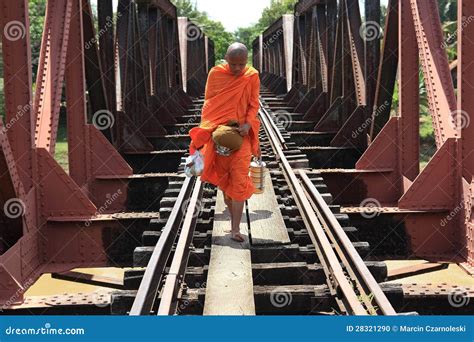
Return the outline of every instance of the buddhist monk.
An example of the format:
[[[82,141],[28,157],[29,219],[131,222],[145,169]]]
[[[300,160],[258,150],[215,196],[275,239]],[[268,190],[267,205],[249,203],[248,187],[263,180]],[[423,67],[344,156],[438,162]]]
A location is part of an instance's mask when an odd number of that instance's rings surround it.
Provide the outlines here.
[[[255,188],[249,175],[249,165],[251,161],[252,155],[256,156],[260,154],[258,135],[260,124],[258,117],[260,83],[258,71],[251,66],[247,66],[248,54],[246,46],[240,43],[234,43],[229,46],[225,56],[226,63],[214,67],[209,71],[205,92],[205,101],[203,106],[200,125],[189,132],[191,138],[190,153],[194,153],[196,149],[200,149],[204,157],[204,169],[201,175],[201,180],[216,185],[224,193],[224,200],[231,215],[231,238],[236,241],[241,242],[245,240],[240,231],[240,223],[245,200],[249,199],[254,192]],[[226,124],[232,120],[236,120],[239,124],[235,129],[243,138],[242,146],[227,157],[216,153],[215,143],[212,138],[212,133],[218,125]]]

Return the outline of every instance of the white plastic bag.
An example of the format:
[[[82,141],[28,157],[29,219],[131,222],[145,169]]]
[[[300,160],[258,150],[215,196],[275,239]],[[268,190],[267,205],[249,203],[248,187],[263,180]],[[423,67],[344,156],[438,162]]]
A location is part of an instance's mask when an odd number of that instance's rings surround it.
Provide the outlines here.
[[[197,176],[201,175],[202,172],[204,168],[204,160],[202,155],[199,151],[198,149],[194,154],[187,157],[185,163],[185,167],[184,171],[187,177]]]

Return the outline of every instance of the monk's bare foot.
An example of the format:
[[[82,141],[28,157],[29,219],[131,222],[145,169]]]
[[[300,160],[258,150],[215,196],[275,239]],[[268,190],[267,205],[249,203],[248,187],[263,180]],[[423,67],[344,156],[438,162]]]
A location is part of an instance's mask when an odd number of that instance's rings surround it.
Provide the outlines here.
[[[238,242],[243,242],[244,240],[244,236],[239,232],[232,232],[231,230],[231,239]]]

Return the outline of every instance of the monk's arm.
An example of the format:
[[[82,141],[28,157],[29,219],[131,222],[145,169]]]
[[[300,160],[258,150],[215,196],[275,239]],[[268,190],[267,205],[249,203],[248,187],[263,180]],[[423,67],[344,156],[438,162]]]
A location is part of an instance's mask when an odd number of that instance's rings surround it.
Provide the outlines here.
[[[215,96],[214,81],[213,83],[214,77],[214,71],[215,70],[211,69],[208,75],[207,82],[206,80],[205,95],[205,100],[206,100],[214,96]]]
[[[252,140],[256,143],[252,147],[252,153],[257,156],[258,152],[258,133],[260,126],[260,121],[257,116],[260,104],[259,105],[260,82],[258,75],[256,75],[252,81],[252,87],[251,94],[249,102],[249,105],[247,110],[246,121],[250,126],[249,135],[253,138]]]

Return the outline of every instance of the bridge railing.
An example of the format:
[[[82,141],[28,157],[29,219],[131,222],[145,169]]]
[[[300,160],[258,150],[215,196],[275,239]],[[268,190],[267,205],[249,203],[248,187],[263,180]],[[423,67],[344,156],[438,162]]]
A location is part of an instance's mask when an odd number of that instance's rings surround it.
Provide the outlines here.
[[[177,117],[184,114],[192,99],[182,88],[191,81],[195,97],[202,92],[208,65],[200,64],[198,59],[183,60],[178,33],[176,9],[169,0],[134,1],[120,0],[115,12],[111,0],[98,0],[97,26],[88,0],[47,0],[46,10],[35,92],[33,97],[30,31],[27,0],[0,0],[0,27],[4,68],[6,117],[0,128],[0,303],[10,304],[22,300],[24,292],[42,273],[66,271],[78,267],[107,266],[116,256],[110,254],[114,236],[119,236],[126,228],[111,214],[126,210],[128,185],[133,170],[123,157],[128,153],[148,154],[153,150],[152,139],[166,135],[168,126],[177,123]],[[56,150],[60,110],[65,110],[67,121],[67,153],[69,170],[65,171],[54,158]],[[200,58],[213,62],[212,41],[206,51],[204,44],[205,39],[201,31],[199,43],[184,39],[184,44]],[[187,69],[187,79],[182,78],[182,69]]]
[[[389,0],[384,29],[380,25],[380,0],[365,1],[363,21],[359,0],[302,0],[295,5],[293,33],[282,30],[282,18],[277,21],[253,42],[254,61],[262,73],[262,83],[278,94],[282,94],[295,113],[304,113],[303,120],[314,121],[314,131],[334,133],[330,146],[353,149],[362,154],[353,171],[324,172],[330,190],[340,203],[357,206],[366,198],[374,198],[387,207],[396,207],[403,210],[424,211],[424,216],[407,214],[405,224],[412,246],[413,253],[420,256],[466,261],[474,267],[474,221],[472,210],[474,159],[474,125],[470,124],[474,104],[468,95],[474,84],[468,71],[474,48],[469,36],[473,31],[474,5],[468,0],[458,1],[457,39],[458,43],[457,96],[453,84],[440,18],[437,0]],[[436,152],[424,169],[420,171],[420,122],[419,73],[420,69],[423,75],[436,143]],[[397,81],[399,104],[395,115],[391,115],[395,88]],[[351,180],[348,184],[360,184],[355,188],[340,183],[340,176]],[[282,46],[292,40],[292,54],[288,54]],[[279,29],[283,33],[270,42],[269,37]],[[289,65],[292,60],[291,83],[285,65]],[[444,220],[452,211],[456,213],[452,219]],[[292,85],[287,93],[281,84]]]

